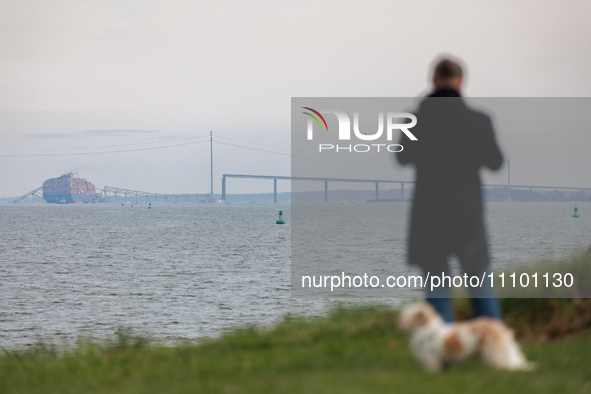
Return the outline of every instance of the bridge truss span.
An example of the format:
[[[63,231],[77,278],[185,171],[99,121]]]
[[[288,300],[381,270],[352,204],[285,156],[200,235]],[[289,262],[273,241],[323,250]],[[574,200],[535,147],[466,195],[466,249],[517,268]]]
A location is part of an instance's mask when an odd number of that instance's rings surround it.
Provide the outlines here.
[[[40,187],[16,199],[11,202],[12,204],[21,203],[46,203],[46,202],[43,198],[43,190],[42,192],[43,187]]]
[[[210,194],[192,194],[188,193],[182,194],[164,194],[144,192],[135,190],[106,186],[102,189],[96,188],[96,194],[93,203],[159,203],[200,203],[215,202]],[[43,197],[43,187],[40,187],[12,201],[11,204],[24,203],[46,203]]]
[[[96,198],[95,202],[106,203],[154,203],[158,202],[173,203],[189,203],[208,202],[213,201],[209,194],[166,194],[152,193],[120,188],[106,186],[101,190],[97,188]]]

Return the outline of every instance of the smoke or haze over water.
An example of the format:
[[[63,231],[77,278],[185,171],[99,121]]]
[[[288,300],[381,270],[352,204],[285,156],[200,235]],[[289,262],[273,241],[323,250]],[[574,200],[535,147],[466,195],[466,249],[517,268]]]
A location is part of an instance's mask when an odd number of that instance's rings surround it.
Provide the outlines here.
[[[209,131],[214,131],[214,192],[220,193],[222,173],[290,175],[290,97],[412,97],[427,93],[429,64],[440,53],[452,53],[468,63],[466,95],[474,97],[589,97],[591,60],[588,48],[590,3],[583,1],[541,2],[537,1],[508,2],[434,1],[412,2],[365,1],[281,2],[100,1],[6,2],[0,3],[0,197],[18,196],[40,186],[44,180],[74,170],[100,187],[106,185],[160,193],[209,192]],[[540,133],[535,129],[498,130],[500,141],[512,165],[511,183],[590,187],[589,129],[563,129],[557,119],[555,131]],[[272,192],[272,182],[232,180],[228,193]],[[506,183],[506,171],[484,176],[487,182]],[[394,168],[397,177],[411,179],[409,169]],[[289,182],[279,182],[279,191],[289,191]]]

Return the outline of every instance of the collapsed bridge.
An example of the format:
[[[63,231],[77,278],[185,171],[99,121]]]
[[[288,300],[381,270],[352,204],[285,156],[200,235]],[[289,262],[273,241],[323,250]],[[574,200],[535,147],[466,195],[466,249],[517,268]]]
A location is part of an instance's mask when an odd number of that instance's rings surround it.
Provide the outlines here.
[[[96,193],[90,203],[159,203],[202,203],[215,202],[210,194],[163,194],[146,192],[108,186],[106,186],[102,189],[96,188]],[[12,201],[11,204],[24,203],[47,203],[43,196],[43,187],[40,187]]]

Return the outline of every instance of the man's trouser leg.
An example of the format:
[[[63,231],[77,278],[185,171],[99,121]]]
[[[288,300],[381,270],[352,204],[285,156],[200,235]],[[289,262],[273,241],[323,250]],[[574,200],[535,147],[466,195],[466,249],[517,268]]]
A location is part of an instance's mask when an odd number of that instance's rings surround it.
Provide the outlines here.
[[[450,323],[455,321],[455,316],[450,298],[450,288],[442,286],[437,287],[432,290],[429,284],[425,282],[425,293],[426,301],[431,304],[443,319],[445,322]],[[426,278],[427,272],[423,270],[423,278]]]
[[[489,317],[502,320],[502,316],[500,304],[491,286],[490,280],[486,280],[481,287],[473,288],[469,289],[475,317]],[[476,275],[481,278],[483,273],[482,272]],[[485,276],[489,273],[486,269]]]
[[[426,297],[427,302],[431,304],[441,316],[445,322],[450,323],[455,321],[454,313],[450,298],[436,298]]]
[[[474,311],[474,317],[490,317],[495,319],[502,320],[502,315],[500,305],[489,282],[485,281],[481,287],[469,288],[469,292]],[[450,323],[455,321],[455,315],[451,299],[451,289],[446,286],[442,286],[431,289],[429,284],[425,282],[425,291],[426,301],[430,303],[446,322]],[[482,279],[484,271],[474,275]],[[424,270],[423,277],[426,278],[426,273]]]

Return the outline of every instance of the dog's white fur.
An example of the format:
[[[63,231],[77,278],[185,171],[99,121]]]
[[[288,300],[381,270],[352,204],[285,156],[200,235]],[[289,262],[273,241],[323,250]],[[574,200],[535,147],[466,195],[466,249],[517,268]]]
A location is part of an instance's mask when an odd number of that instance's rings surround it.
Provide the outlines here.
[[[444,322],[431,305],[426,303],[416,303],[404,307],[400,315],[399,328],[411,334],[411,349],[426,370],[431,371],[438,371],[447,365],[462,361],[474,355],[479,355],[485,363],[497,368],[512,370],[530,370],[535,366],[526,360],[515,339],[513,331],[500,321],[489,318],[479,318],[464,322],[448,324]]]

